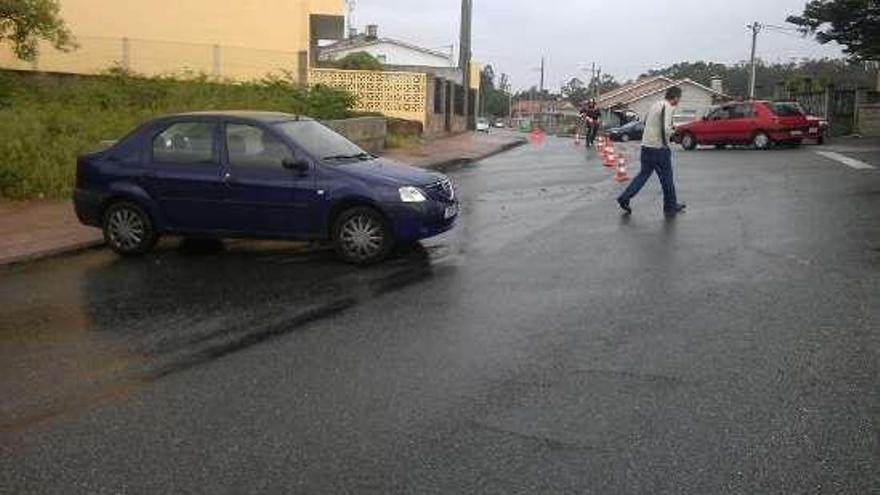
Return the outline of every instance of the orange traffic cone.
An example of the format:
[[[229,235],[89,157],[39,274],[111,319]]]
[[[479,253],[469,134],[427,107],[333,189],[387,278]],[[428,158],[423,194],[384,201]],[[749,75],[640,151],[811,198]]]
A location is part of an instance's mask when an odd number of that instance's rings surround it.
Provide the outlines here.
[[[617,157],[614,150],[613,146],[605,147],[606,151],[603,161],[603,165],[610,168],[615,167],[617,163]]]
[[[530,139],[533,145],[539,146],[544,144],[544,134],[540,128],[535,128],[530,135]]]
[[[626,161],[624,157],[620,157],[618,162],[617,169],[615,177],[615,180],[620,183],[625,182],[630,180],[629,176],[626,169]]]

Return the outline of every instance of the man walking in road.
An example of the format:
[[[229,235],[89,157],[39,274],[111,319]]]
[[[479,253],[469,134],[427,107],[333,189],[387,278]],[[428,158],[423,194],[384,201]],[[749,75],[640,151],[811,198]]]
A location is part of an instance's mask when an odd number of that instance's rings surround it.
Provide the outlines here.
[[[685,205],[677,202],[671,158],[671,152],[669,141],[673,131],[673,113],[681,98],[682,92],[679,87],[671,87],[666,92],[664,100],[653,105],[647,113],[641,151],[641,171],[633,180],[629,186],[617,200],[620,207],[628,214],[632,213],[630,201],[642,188],[653,173],[656,172],[660,181],[664,198],[664,212],[668,215],[675,215],[685,210]]]

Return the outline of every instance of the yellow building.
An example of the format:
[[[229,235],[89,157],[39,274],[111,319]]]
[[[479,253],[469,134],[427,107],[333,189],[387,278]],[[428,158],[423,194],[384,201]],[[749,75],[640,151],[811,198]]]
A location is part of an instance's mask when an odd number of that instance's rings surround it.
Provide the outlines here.
[[[289,71],[304,82],[310,60],[317,55],[317,40],[343,38],[345,0],[239,0],[227,2],[212,0],[61,0],[62,15],[76,38],[80,48],[69,53],[61,53],[43,44],[38,60],[34,64],[18,61],[7,47],[0,46],[0,68],[83,74],[93,74],[117,65],[148,75],[181,73],[187,71],[241,80],[261,77],[271,72]]]

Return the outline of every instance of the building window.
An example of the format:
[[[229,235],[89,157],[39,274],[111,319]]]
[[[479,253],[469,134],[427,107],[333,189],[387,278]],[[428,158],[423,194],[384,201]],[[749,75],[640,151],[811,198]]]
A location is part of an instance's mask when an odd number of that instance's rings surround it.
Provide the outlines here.
[[[457,115],[464,115],[465,108],[464,107],[464,100],[465,95],[463,86],[457,84],[455,85],[454,104],[454,113]]]
[[[444,113],[444,87],[445,85],[442,79],[438,78],[434,80],[434,114],[440,114]]]

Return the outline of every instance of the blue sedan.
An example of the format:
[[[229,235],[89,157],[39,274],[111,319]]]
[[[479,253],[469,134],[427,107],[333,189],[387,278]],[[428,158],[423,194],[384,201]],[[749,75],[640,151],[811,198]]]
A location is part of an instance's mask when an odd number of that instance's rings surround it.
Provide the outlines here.
[[[81,223],[102,228],[107,244],[120,255],[139,255],[148,252],[162,234],[202,238],[245,238],[331,241],[342,259],[359,264],[375,263],[385,258],[395,243],[407,243],[440,234],[452,228],[460,210],[451,181],[443,175],[394,163],[371,155],[342,136],[312,119],[281,113],[247,112],[200,112],[163,117],[144,124],[109,149],[78,157],[74,202]]]

